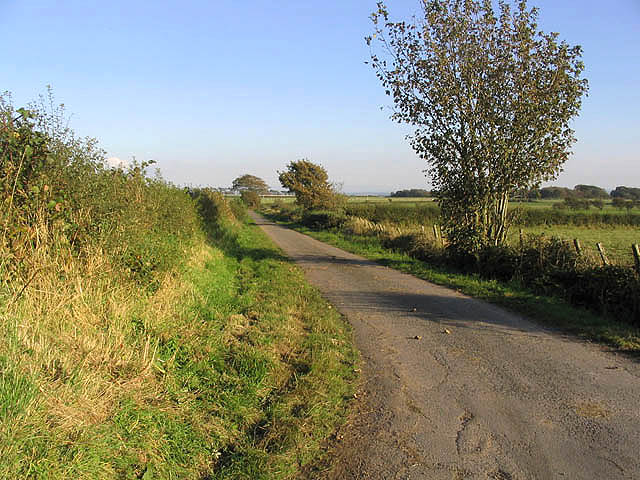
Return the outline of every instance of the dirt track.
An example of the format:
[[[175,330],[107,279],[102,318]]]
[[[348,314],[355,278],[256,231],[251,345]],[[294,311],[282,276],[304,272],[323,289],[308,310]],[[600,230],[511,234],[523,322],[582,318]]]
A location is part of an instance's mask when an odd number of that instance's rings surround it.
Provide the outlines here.
[[[284,251],[304,269],[310,282],[320,289],[353,326],[356,345],[362,353],[364,385],[359,410],[343,433],[329,470],[320,474],[319,478],[350,479],[640,479],[640,364],[587,343],[568,338],[499,308],[374,263],[254,216],[255,221]]]

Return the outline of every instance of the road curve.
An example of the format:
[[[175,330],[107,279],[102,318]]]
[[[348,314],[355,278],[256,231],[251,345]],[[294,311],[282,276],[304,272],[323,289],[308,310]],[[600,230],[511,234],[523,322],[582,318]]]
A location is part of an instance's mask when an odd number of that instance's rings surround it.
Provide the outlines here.
[[[307,277],[352,324],[356,345],[362,353],[364,385],[361,410],[346,431],[328,470],[320,478],[351,479],[640,479],[640,364],[625,357],[564,336],[491,305],[385,267],[280,226],[252,213],[255,222],[305,271]]]

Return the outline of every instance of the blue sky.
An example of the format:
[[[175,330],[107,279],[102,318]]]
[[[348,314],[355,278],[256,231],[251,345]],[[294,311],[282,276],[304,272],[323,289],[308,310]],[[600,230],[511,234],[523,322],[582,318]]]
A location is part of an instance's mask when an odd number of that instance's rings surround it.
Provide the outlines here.
[[[165,177],[179,184],[228,186],[235,177],[249,172],[278,187],[277,174],[289,161],[306,157],[325,166],[333,180],[343,183],[345,191],[384,191],[425,186],[424,163],[413,153],[403,136],[410,130],[389,121],[390,104],[370,67],[364,64],[370,53],[362,38],[372,30],[368,16],[375,7],[375,0],[273,1],[86,1],[0,0],[0,90],[11,90],[17,106],[29,102],[51,85],[58,101],[64,103],[73,115],[71,124],[78,133],[98,138],[110,157],[156,159]],[[556,184],[571,186],[584,182],[611,188],[621,184],[640,187],[640,0],[585,1],[569,0],[540,0],[529,3],[540,7],[540,28],[557,32],[571,44],[582,44],[590,93],[574,126],[579,141]],[[393,16],[405,18],[419,10],[418,0],[388,0]]]

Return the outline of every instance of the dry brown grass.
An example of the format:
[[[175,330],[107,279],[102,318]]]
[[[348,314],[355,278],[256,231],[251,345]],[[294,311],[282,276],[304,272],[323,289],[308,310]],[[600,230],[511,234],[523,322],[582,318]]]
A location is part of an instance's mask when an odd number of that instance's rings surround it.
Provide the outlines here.
[[[9,354],[9,361],[18,366],[20,373],[35,383],[39,393],[33,399],[19,422],[27,429],[45,425],[67,433],[106,421],[112,416],[119,400],[125,396],[142,399],[159,397],[162,386],[156,379],[154,368],[158,340],[152,341],[150,335],[135,335],[134,328],[143,328],[148,331],[170,329],[181,305],[194,295],[193,288],[174,273],[163,273],[159,288],[152,296],[142,292],[134,282],[115,274],[106,256],[98,250],[89,253],[80,261],[62,248],[48,249],[47,231],[39,231],[40,239],[30,253],[29,263],[40,267],[25,289],[11,285],[2,316],[9,325],[13,325],[15,334],[0,336],[0,350]],[[201,242],[189,252],[189,262],[193,265],[202,264],[210,258],[212,251]],[[139,325],[134,325],[131,319],[138,319]],[[14,423],[11,428],[21,428]]]

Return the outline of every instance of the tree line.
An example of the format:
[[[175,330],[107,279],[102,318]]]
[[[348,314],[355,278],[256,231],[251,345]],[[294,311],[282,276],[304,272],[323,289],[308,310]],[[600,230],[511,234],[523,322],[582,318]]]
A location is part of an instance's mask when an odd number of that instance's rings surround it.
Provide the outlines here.
[[[552,186],[540,188],[535,188],[518,192],[514,195],[513,199],[536,200],[534,199],[557,200],[563,200],[568,198],[587,199],[607,199],[640,200],[640,188],[621,186],[617,187],[609,193],[603,188],[597,186],[580,184],[572,188]]]

